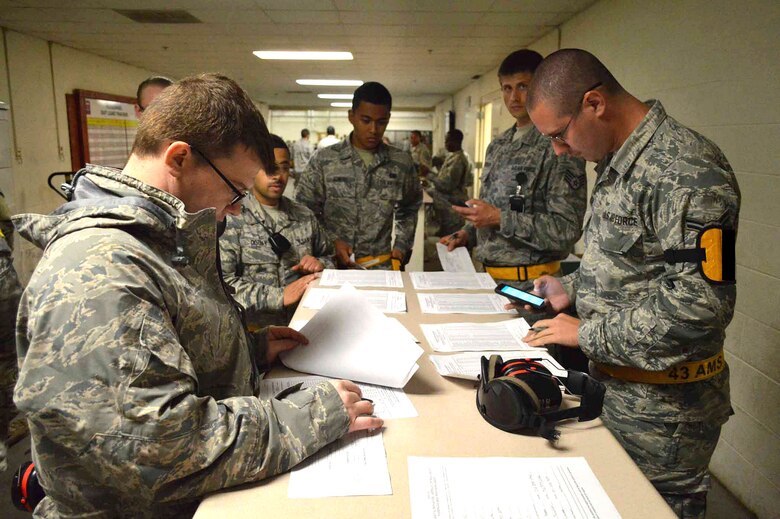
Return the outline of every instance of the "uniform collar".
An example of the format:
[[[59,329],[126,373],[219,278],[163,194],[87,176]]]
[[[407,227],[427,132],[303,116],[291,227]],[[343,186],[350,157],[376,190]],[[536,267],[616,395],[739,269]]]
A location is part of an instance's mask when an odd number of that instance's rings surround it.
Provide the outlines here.
[[[362,164],[364,164],[357,151],[351,143],[352,132],[351,131],[347,139],[341,143],[334,145],[333,147],[341,145],[343,146],[339,149],[339,156],[342,161],[357,161]],[[374,161],[369,167],[383,163],[389,160],[389,152],[387,146],[381,141],[379,145],[374,153],[375,155]]]
[[[654,100],[650,100],[645,103],[650,105],[650,109],[640,123],[633,131],[619,149],[615,152],[607,163],[609,168],[613,169],[621,176],[626,175],[631,169],[633,165],[646,147],[662,123],[666,119],[667,115],[660,101]]]
[[[277,207],[279,211],[278,220],[275,225],[273,221],[268,221],[267,211],[264,211],[261,204],[252,193],[250,196],[246,197],[244,204],[244,210],[248,211],[252,218],[259,223],[261,222],[270,227],[274,227],[274,225],[279,229],[286,227],[290,222],[295,220],[295,217],[292,213],[289,200],[286,197],[282,196]]]

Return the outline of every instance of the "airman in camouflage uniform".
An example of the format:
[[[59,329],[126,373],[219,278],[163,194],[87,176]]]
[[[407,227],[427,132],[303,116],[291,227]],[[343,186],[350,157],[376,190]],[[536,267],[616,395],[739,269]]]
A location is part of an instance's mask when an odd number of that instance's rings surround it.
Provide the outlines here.
[[[410,151],[414,165],[417,169],[419,175],[423,177],[428,174],[432,167],[432,159],[431,152],[427,145],[422,140],[422,133],[418,130],[413,130],[410,135],[411,150]]]
[[[241,215],[228,220],[226,231],[220,239],[222,266],[226,282],[235,289],[234,299],[246,310],[247,324],[252,328],[269,325],[287,325],[298,304],[284,305],[284,290],[286,286],[302,278],[302,272],[293,269],[306,255],[316,258],[324,268],[334,268],[330,257],[333,252],[332,242],[326,237],[313,213],[307,207],[283,197],[279,201],[279,220],[270,223],[267,212],[262,209],[259,201],[253,196],[248,196]],[[269,242],[270,231],[280,233],[293,245],[281,257],[274,252]]]
[[[468,244],[476,247],[475,256],[498,281],[526,281],[544,273],[553,274],[560,269],[558,261],[567,257],[580,236],[586,205],[586,179],[583,161],[569,157],[556,157],[550,144],[531,123],[525,105],[526,90],[542,57],[534,51],[520,49],[506,57],[499,69],[499,79],[506,107],[516,120],[516,124],[493,140],[488,147],[481,179],[480,198],[469,202],[469,208],[453,207],[466,221],[466,225],[454,236],[441,238],[451,248]],[[523,207],[512,207],[509,199],[514,196],[524,197]],[[491,267],[514,267],[497,272],[491,272]],[[509,271],[515,272],[512,277],[506,277]]]
[[[465,224],[463,218],[451,208],[453,204],[462,204],[467,200],[466,185],[470,170],[470,164],[461,147],[463,135],[459,130],[452,130],[445,136],[445,145],[449,152],[438,172],[425,177],[426,190],[433,200],[433,211],[432,220],[439,225],[437,236],[449,234],[458,230]]]
[[[539,68],[529,96],[529,110],[537,128],[552,135],[556,151],[576,154],[598,162],[598,176],[591,200],[591,217],[585,228],[585,251],[579,271],[559,280],[548,277],[538,279],[535,285],[557,311],[575,303],[580,320],[562,314],[536,324],[549,328],[526,338],[532,346],[552,342],[581,348],[591,361],[591,371],[608,385],[602,420],[680,517],[704,517],[709,478],[706,470],[722,425],[732,413],[729,396],[729,372],[721,356],[726,327],[733,316],[737,285],[724,274],[721,280],[706,279],[697,261],[686,254],[702,251],[697,240],[702,230],[710,226],[735,236],[741,197],[735,175],[717,145],[669,117],[658,100],[644,104],[625,91],[599,61],[584,50],[568,49],[554,53]],[[723,257],[725,274],[729,248],[733,255],[734,245],[723,240],[723,256],[706,251],[706,263],[716,264]],[[608,114],[610,123],[592,124],[602,114]],[[634,129],[621,141],[618,137],[627,129]]]
[[[310,208],[318,218],[330,239],[334,242],[337,262],[341,267],[350,266],[349,255],[353,254],[358,263],[368,257],[365,266],[382,269],[393,268],[388,255],[397,261],[409,256],[413,245],[418,212],[422,202],[422,193],[416,170],[408,153],[382,143],[382,136],[389,121],[391,101],[389,92],[379,83],[369,82],[358,88],[353,99],[353,109],[349,111],[354,130],[347,140],[318,151],[311,160],[296,189],[296,200]],[[395,222],[395,242],[391,244],[392,227]]]
[[[249,189],[259,168],[272,165],[267,128],[250,99],[234,82],[221,76],[205,75],[179,81],[160,94],[142,119],[130,159],[123,171],[91,165],[76,178],[71,201],[47,216],[23,214],[15,219],[19,233],[45,250],[21,300],[16,338],[21,362],[15,401],[30,423],[34,460],[47,496],[35,509],[35,517],[180,517],[193,514],[199,499],[207,493],[281,473],[333,440],[368,423],[371,407],[360,410],[345,401],[359,398],[348,381],[328,382],[263,401],[256,398],[260,373],[279,351],[305,339],[286,327],[245,334],[240,315],[220,276],[216,221],[240,211],[241,189]]]
[[[10,214],[2,192],[0,192],[0,472],[6,469],[6,446],[4,442],[9,432],[9,424],[16,413],[16,409],[13,403],[13,392],[17,377],[17,361],[15,347],[15,327],[17,310],[22,290],[12,261],[13,227],[10,218]]]

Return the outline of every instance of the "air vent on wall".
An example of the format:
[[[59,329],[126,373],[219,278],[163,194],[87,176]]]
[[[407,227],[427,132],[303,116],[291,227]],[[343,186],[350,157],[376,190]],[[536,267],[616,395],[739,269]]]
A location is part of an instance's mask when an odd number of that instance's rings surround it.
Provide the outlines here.
[[[201,21],[185,10],[158,10],[136,9],[115,9],[114,11],[138,23],[153,24],[181,24],[202,23]]]

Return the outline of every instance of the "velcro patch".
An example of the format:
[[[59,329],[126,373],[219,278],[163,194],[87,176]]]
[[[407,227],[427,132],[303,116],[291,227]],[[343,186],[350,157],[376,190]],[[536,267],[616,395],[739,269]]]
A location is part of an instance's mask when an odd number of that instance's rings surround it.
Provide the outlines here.
[[[586,174],[577,175],[570,171],[567,171],[564,176],[565,180],[573,190],[578,190],[586,185]]]

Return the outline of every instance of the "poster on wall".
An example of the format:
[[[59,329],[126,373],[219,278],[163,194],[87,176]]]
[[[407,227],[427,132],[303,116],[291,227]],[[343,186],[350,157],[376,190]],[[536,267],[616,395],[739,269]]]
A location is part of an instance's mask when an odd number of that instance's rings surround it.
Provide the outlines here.
[[[90,162],[101,165],[122,168],[128,160],[138,124],[134,111],[134,104],[102,99],[85,98],[85,105],[88,146]]]

